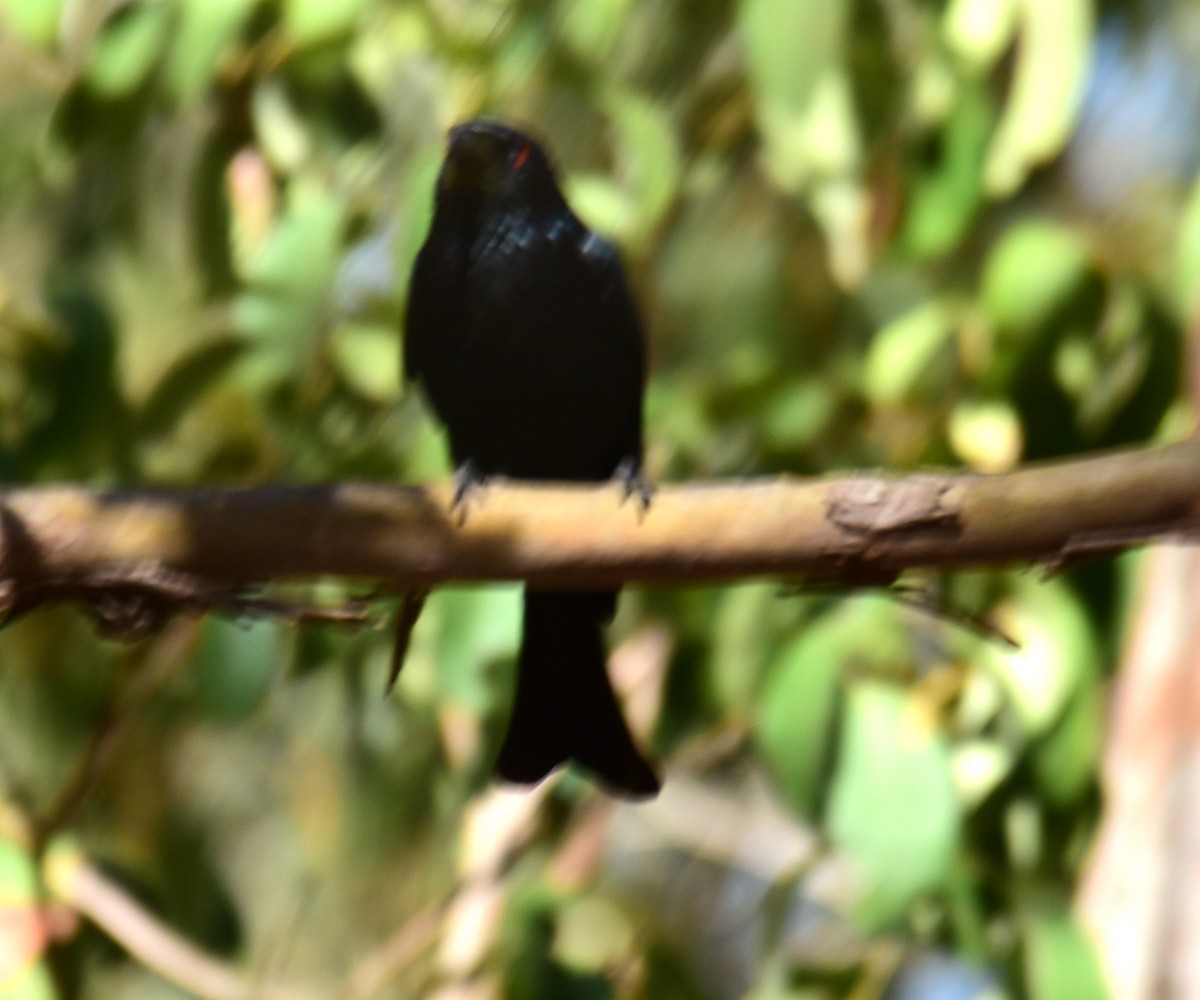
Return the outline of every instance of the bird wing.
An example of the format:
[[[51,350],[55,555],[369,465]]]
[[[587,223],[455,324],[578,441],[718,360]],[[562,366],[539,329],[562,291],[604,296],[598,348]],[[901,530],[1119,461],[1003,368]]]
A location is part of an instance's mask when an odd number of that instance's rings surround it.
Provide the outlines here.
[[[579,244],[580,257],[584,263],[585,280],[590,287],[590,295],[584,300],[598,303],[590,334],[603,343],[602,355],[619,360],[622,377],[609,382],[611,389],[621,397],[614,404],[628,414],[629,426],[624,430],[623,439],[627,442],[628,456],[640,466],[642,454],[642,399],[646,383],[647,346],[642,324],[625,280],[616,250],[605,238],[586,230]]]
[[[439,315],[439,308],[445,310],[446,303],[439,303],[439,294],[436,263],[428,251],[428,247],[423,247],[414,264],[406,307],[405,325],[403,341],[403,375],[406,382],[422,380],[430,365],[430,354],[436,347],[437,330],[442,321]]]

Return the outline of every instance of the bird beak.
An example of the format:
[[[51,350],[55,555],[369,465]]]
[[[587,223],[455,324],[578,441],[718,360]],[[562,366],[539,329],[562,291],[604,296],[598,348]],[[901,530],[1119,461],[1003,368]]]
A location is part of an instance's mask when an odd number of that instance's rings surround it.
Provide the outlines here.
[[[504,160],[496,156],[494,138],[475,124],[455,126],[449,131],[447,152],[439,179],[439,190],[471,190],[484,194],[496,190],[503,168]]]

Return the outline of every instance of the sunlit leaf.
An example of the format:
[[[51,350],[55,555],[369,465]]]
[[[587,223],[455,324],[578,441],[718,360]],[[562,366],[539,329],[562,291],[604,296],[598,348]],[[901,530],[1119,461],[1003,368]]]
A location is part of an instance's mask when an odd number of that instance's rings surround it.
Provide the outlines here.
[[[1060,578],[1043,580],[1022,576],[1015,579],[1013,596],[996,611],[997,624],[1019,647],[1016,651],[990,645],[986,650],[987,662],[1004,684],[1023,725],[1031,735],[1044,735],[1061,718],[1069,702],[1088,687],[1096,674],[1098,651],[1086,611],[1068,585]],[[1093,749],[1090,745],[1081,748],[1087,754]]]
[[[1030,997],[1048,1000],[1086,997],[1090,1000],[1105,1000],[1110,994],[1094,950],[1078,925],[1064,914],[1045,912],[1027,916],[1022,923],[1022,937],[1026,953],[1025,980]]]
[[[1180,314],[1187,319],[1194,317],[1200,309],[1200,177],[1193,185],[1181,218],[1174,270],[1175,278],[1175,301]]]
[[[56,40],[61,16],[65,0],[1,0],[0,7],[3,19],[12,30],[27,42],[42,48],[50,48]]]
[[[105,25],[89,51],[84,77],[91,90],[102,97],[113,98],[127,94],[144,81],[159,59],[166,43],[172,10],[168,4],[159,2],[143,2],[122,7]]]
[[[1036,326],[1050,316],[1078,286],[1086,276],[1090,260],[1088,247],[1076,232],[1054,223],[1028,220],[1012,227],[994,248],[985,267],[982,286],[982,303],[989,317],[997,326],[1014,330],[1025,330]]]
[[[955,311],[950,303],[936,299],[925,303],[894,320],[876,333],[867,357],[864,380],[867,397],[876,405],[885,405],[899,402],[910,394],[937,355],[952,339]]]
[[[181,100],[191,99],[211,84],[223,59],[229,55],[231,46],[255,6],[254,0],[181,0],[179,26],[172,36],[168,59],[165,64],[167,81],[174,96]]]
[[[991,68],[1013,40],[1017,23],[1017,12],[1021,0],[952,0],[946,8],[943,20],[943,32],[948,44],[964,59],[971,68],[980,71]]]
[[[39,893],[38,879],[35,861],[26,849],[16,842],[0,835],[0,901],[7,904],[35,901]]]
[[[565,193],[573,209],[589,226],[597,231],[619,239],[627,239],[637,226],[633,198],[614,179],[598,174],[575,174],[564,181]]]
[[[289,174],[300,169],[310,154],[312,143],[307,124],[298,108],[294,107],[287,92],[278,79],[268,79],[255,89],[252,103],[256,133],[261,149],[274,166]]]
[[[864,278],[867,262],[867,196],[859,175],[862,151],[851,77],[839,60],[849,7],[841,0],[824,3],[793,3],[788,0],[743,0],[739,10],[738,29],[747,61],[750,82],[755,98],[755,114],[763,140],[762,155],[765,170],[779,188],[796,194],[807,190],[810,208],[826,238],[832,273],[843,287],[854,287]]]
[[[1017,59],[1011,91],[989,151],[984,177],[988,192],[995,196],[1009,196],[1023,183],[1030,171],[1062,151],[1081,106],[1090,62],[1093,37],[1093,5],[1091,0],[1016,0],[1019,25]]]
[[[981,739],[964,743],[954,747],[952,754],[952,765],[956,788],[965,808],[973,808],[985,799],[1011,771],[1015,761],[1013,752],[1000,741]]]
[[[42,957],[48,943],[47,915],[42,905],[41,893],[35,861],[22,846],[0,835],[0,1000],[52,1000],[56,995],[51,977]]]
[[[1009,402],[1000,400],[964,400],[956,406],[950,416],[948,430],[949,442],[958,456],[977,470],[990,473],[1006,471],[1014,466],[1021,456],[1024,440],[1019,416]]]
[[[358,324],[341,324],[334,332],[330,341],[330,352],[339,372],[353,388],[365,398],[378,402],[394,401],[399,395],[400,338],[397,330],[389,326]]]
[[[283,25],[288,41],[299,47],[309,46],[349,33],[369,7],[369,0],[342,0],[332,3],[321,0],[286,0],[283,4]]]
[[[756,89],[765,98],[798,107],[805,105],[822,70],[837,58],[844,36],[846,12],[843,4],[800,4],[777,0],[743,0],[738,11],[738,26]],[[810,54],[816,57],[811,60],[797,57]]]
[[[634,933],[628,914],[606,900],[592,897],[584,897],[564,907],[557,920],[553,954],[565,967],[579,973],[602,973],[614,962],[619,961],[628,954],[633,943]]]

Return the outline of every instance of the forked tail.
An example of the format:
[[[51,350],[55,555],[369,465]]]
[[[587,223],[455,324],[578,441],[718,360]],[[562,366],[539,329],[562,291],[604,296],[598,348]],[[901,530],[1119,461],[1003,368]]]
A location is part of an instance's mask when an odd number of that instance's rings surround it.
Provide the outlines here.
[[[659,780],[634,744],[607,675],[603,628],[614,611],[616,594],[604,592],[533,592],[525,591],[523,630],[514,706],[495,770],[506,780],[518,783],[535,783],[570,759],[592,772],[613,791],[636,797],[651,796],[659,792]]]

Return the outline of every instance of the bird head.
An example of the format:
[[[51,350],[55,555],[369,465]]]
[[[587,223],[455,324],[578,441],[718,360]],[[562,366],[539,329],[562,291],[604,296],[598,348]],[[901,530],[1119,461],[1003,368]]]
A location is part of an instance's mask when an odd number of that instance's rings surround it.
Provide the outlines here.
[[[449,199],[481,205],[503,201],[514,196],[527,199],[551,192],[557,201],[561,199],[549,160],[542,148],[529,137],[513,129],[489,121],[472,121],[450,129],[446,155],[439,175],[437,189],[439,199]]]

